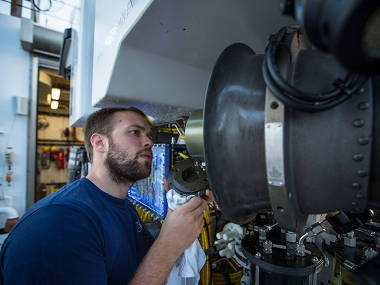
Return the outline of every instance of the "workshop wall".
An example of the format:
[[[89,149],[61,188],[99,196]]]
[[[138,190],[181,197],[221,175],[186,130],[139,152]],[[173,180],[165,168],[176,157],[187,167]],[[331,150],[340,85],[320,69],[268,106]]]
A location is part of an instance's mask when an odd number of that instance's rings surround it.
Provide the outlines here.
[[[19,97],[27,105],[30,96],[31,60],[31,55],[22,49],[19,36],[21,23],[19,18],[9,16],[0,14],[0,76],[1,80],[0,89],[0,184],[0,193],[3,192],[12,199],[0,199],[1,206],[6,206],[11,203],[21,216],[26,211],[27,176],[27,171],[28,115],[16,114],[13,107],[13,96]],[[13,167],[12,180],[9,186],[5,179],[7,168],[5,160],[5,153],[8,147],[12,147],[13,155]],[[6,216],[0,215],[0,229],[4,226]],[[0,245],[4,238],[2,234],[0,240]]]
[[[37,150],[37,188],[37,200],[38,200],[52,193],[66,184],[68,177],[68,173],[67,164],[71,145],[83,144],[83,128],[73,128],[69,127],[69,117],[59,116],[39,115],[37,127],[38,131]]]

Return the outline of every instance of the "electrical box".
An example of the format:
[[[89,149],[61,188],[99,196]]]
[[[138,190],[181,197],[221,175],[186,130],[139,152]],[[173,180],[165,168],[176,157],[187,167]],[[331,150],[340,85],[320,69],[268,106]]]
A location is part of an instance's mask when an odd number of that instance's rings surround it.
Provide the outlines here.
[[[28,106],[28,98],[19,96],[13,96],[12,98],[12,102],[14,113],[18,115],[23,115],[27,116],[29,107]]]

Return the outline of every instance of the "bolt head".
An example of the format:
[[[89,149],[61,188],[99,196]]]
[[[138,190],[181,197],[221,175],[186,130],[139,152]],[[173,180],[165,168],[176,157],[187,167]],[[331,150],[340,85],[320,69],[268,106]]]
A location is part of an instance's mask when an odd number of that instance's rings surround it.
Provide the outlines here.
[[[358,106],[358,109],[361,110],[367,110],[369,107],[369,103],[367,102],[360,102]]]
[[[359,199],[363,198],[363,194],[359,193],[357,194],[356,194],[355,198]]]
[[[358,138],[358,143],[361,145],[367,145],[369,142],[369,137],[365,136],[362,136]]]
[[[353,183],[352,184],[352,188],[355,189],[360,189],[361,187],[361,185],[359,183],[355,182]]]
[[[354,154],[353,156],[353,160],[357,162],[359,162],[363,160],[364,159],[364,155],[359,153],[358,154]]]
[[[355,119],[352,123],[354,127],[360,128],[364,126],[365,123],[363,119]]]

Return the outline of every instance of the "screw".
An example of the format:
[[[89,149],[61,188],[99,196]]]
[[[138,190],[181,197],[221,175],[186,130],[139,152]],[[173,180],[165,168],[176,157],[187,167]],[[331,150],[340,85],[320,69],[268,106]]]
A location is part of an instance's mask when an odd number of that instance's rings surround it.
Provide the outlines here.
[[[272,242],[268,240],[265,240],[263,243],[263,249],[264,253],[269,254],[273,253],[272,252]]]
[[[363,119],[355,119],[352,123],[354,127],[360,128],[364,126],[365,123]]]
[[[355,202],[350,203],[353,205],[351,206],[356,206],[358,204]]]
[[[319,260],[315,255],[312,259],[312,262],[315,264],[319,262]]]
[[[358,162],[363,160],[364,156],[363,154],[354,154],[353,156],[353,160]]]
[[[365,90],[366,89],[362,88],[359,90],[359,94],[360,92],[361,94],[365,92]]]
[[[362,102],[358,104],[358,109],[361,110],[367,110],[369,107],[369,103],[367,102]]]
[[[359,136],[358,143],[361,145],[367,145],[369,142],[369,137],[365,136],[361,136],[360,138]]]
[[[365,170],[358,170],[357,173],[358,176],[361,177],[366,177],[368,174],[369,173]]]
[[[255,255],[255,257],[260,259],[261,257],[260,251],[259,253],[258,251]]]
[[[356,189],[360,189],[361,187],[361,185],[359,183],[355,182],[353,183],[352,184],[352,188]]]
[[[266,230],[262,228],[260,228],[259,231],[259,239],[262,240],[266,240]]]
[[[357,193],[355,197],[358,199],[359,199],[363,198],[363,194],[359,193],[358,194]]]
[[[283,207],[279,206],[278,205],[277,210],[280,211],[282,214],[285,210]]]

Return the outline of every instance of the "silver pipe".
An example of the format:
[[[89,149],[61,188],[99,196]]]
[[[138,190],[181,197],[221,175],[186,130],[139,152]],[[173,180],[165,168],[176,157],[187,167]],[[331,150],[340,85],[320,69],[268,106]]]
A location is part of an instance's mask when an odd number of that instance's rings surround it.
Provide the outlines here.
[[[177,130],[179,134],[184,136],[184,135],[183,131],[181,131],[177,124],[178,123],[172,123],[172,125],[174,125]]]
[[[304,240],[307,238],[308,234],[309,233],[306,233],[302,236],[301,237],[299,240],[299,244],[301,245],[304,244]]]
[[[255,268],[255,285],[259,285],[259,279],[260,281],[259,276],[259,271],[260,273],[259,269],[260,270],[258,265],[256,265]]]

